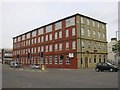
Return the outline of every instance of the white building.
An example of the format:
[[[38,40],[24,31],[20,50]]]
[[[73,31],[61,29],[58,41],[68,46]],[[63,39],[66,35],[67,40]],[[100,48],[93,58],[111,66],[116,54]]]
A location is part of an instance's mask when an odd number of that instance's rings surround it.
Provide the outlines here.
[[[112,50],[113,44],[114,46],[117,42],[117,39],[115,38],[111,38],[111,40],[108,44],[108,61],[113,64],[117,64],[118,63],[118,59],[116,58],[118,58],[116,54],[116,52],[115,54]]]

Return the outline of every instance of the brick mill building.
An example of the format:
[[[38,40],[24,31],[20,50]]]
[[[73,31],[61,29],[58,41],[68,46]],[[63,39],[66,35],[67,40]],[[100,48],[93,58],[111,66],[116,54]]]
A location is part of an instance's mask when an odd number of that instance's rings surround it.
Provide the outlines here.
[[[25,65],[34,64],[32,63],[43,64],[47,66],[45,67],[52,68],[86,68],[95,67],[95,66],[98,62],[102,62],[107,61],[107,50],[106,31],[106,23],[80,14],[76,14],[71,16],[70,16],[51,23],[47,25],[45,25],[30,31],[22,34],[13,38],[13,59],[14,61],[18,61],[22,64]]]

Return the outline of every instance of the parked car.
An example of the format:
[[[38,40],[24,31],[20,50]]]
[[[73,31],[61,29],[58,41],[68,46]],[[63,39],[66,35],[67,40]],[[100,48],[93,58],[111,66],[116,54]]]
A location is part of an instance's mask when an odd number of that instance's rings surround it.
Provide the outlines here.
[[[19,62],[13,61],[10,63],[10,67],[11,67],[19,68],[23,65],[19,64]]]
[[[33,64],[29,66],[32,67],[34,69],[40,69],[41,68],[39,64]]]
[[[119,69],[119,66],[112,65],[111,63],[107,62],[100,62],[102,63],[98,63],[95,68],[95,69],[97,72],[100,71],[109,70],[111,72],[115,71],[116,73]]]

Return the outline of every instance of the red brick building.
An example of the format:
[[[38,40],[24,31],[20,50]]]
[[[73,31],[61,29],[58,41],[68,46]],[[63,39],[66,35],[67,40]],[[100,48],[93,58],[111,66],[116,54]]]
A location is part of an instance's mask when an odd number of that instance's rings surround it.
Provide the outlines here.
[[[35,29],[31,31],[25,33],[21,35],[17,36],[13,38],[13,60],[18,61],[24,65],[33,64],[33,63],[44,64],[48,67],[51,68],[80,68],[80,65],[84,64],[83,61],[81,61],[80,57],[82,53],[85,53],[86,51],[81,52],[80,43],[81,37],[77,37],[80,36],[77,34],[81,34],[79,29],[81,21],[80,18],[81,16],[85,18],[89,18],[90,20],[94,20],[103,24],[105,24],[105,23],[79,14],[74,14],[76,15],[73,15],[49,24]],[[43,57],[40,55],[43,54]]]

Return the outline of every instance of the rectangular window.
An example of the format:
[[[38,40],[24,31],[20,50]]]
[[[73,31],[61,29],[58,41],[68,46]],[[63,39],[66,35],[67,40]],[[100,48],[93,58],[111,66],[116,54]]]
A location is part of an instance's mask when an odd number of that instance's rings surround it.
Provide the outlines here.
[[[81,17],[81,23],[84,24],[84,19],[85,18]]]
[[[15,38],[14,37],[13,42],[16,43],[17,39]]]
[[[46,33],[47,33],[52,31],[52,25],[50,25],[46,27]]]
[[[76,49],[76,41],[73,41],[72,44],[72,49]]]
[[[66,64],[70,64],[70,59],[68,54],[66,57]]]
[[[94,48],[95,50],[97,46],[96,45],[96,41],[94,44]]]
[[[55,23],[55,30],[58,30],[62,28],[62,22],[59,22]]]
[[[101,35],[100,36],[100,32],[98,32],[98,39],[100,39]]]
[[[55,64],[58,64],[58,58],[59,57],[55,56]]]
[[[87,18],[87,25],[90,25],[90,22]]]
[[[30,37],[30,33],[27,33],[27,39],[31,38]]]
[[[40,35],[44,34],[44,29],[42,28],[38,30],[38,35]]]
[[[46,35],[46,41],[48,41],[48,35]]]
[[[76,35],[75,28],[72,28],[72,36]]]
[[[88,45],[88,49],[92,48],[91,47],[91,42],[89,42]]]
[[[66,22],[65,25],[66,23],[66,27],[67,27],[75,25],[75,17],[73,17],[69,19],[68,20],[67,18],[65,22]]]
[[[95,27],[95,21],[93,21],[93,27]]]
[[[32,37],[35,37],[36,35],[36,31],[33,31],[32,33]]]
[[[46,52],[48,52],[48,46],[46,46]]]
[[[58,39],[58,32],[55,32],[55,39]]]
[[[38,37],[38,43],[40,43],[40,37]]]
[[[59,51],[62,51],[62,43],[60,43],[59,46]]]
[[[49,64],[50,64],[54,63],[52,61],[52,56],[50,56],[50,59]]]
[[[69,30],[66,30],[66,37],[69,37]]]
[[[18,39],[18,43],[21,39],[21,38],[19,35]]]
[[[103,23],[102,25],[102,29],[105,29],[105,27]]]
[[[59,31],[59,38],[62,38],[62,31]]]
[[[49,35],[49,40],[52,40],[52,34]]]
[[[90,29],[88,29],[88,37],[90,37],[91,33]]]
[[[100,23],[98,21],[98,28],[100,28]]]
[[[84,36],[85,36],[85,32],[84,28],[81,28],[81,35]]]
[[[22,35],[22,40],[25,40],[25,35]]]
[[[40,47],[38,47],[38,54],[40,51]]]
[[[66,42],[66,50],[69,50],[69,44],[70,43]]]
[[[52,45],[49,46],[49,50],[51,53],[52,49]]]
[[[41,42],[44,42],[44,37],[42,35],[41,40]]]
[[[41,52],[44,52],[44,46],[41,47]]]
[[[46,56],[45,64],[48,64],[48,56]]]
[[[55,51],[58,51],[58,44],[55,44]]]
[[[94,29],[93,33],[93,37],[96,38],[96,31]]]
[[[59,57],[59,64],[63,64],[63,60]]]

